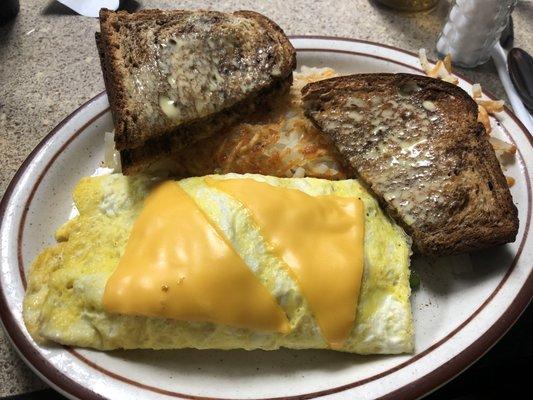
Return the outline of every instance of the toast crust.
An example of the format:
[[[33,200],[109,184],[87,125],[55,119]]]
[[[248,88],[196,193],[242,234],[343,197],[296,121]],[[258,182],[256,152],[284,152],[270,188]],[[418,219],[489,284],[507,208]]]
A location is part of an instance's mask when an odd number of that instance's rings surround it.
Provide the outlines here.
[[[302,89],[306,115],[324,134],[330,138],[357,175],[375,195],[383,206],[413,239],[415,250],[423,255],[436,256],[465,252],[514,241],[518,228],[517,211],[498,161],[482,125],[477,123],[477,105],[466,92],[454,85],[427,77],[407,74],[360,74],[334,78],[310,84]]]
[[[229,14],[211,11],[155,10],[143,10],[131,14],[124,11],[115,12],[103,8],[100,13],[101,32],[97,41],[104,77],[114,121],[116,146],[118,150],[130,149],[142,146],[147,140],[168,135],[179,135],[195,132],[190,126],[205,125],[218,113],[225,112],[248,99],[257,99],[258,95],[288,81],[296,65],[295,51],[279,26],[260,14],[250,11],[239,11]],[[197,49],[189,47],[189,43],[195,43],[186,30],[201,24],[202,29],[217,31],[219,43],[229,38],[228,62],[241,59],[231,59],[242,51],[248,56],[242,59],[244,67],[237,67],[246,78],[238,91],[235,79],[231,80],[231,73],[220,72],[214,83],[209,80],[203,83],[229,85],[218,87],[213,102],[207,101],[200,107],[197,95],[190,94],[189,98],[178,97],[170,101],[182,115],[176,117],[163,110],[161,104],[161,96],[176,90],[171,75],[174,68],[171,58],[179,50],[168,50],[169,57],[162,56],[164,71],[160,68],[157,54],[164,53],[156,46],[169,47],[167,43],[174,43],[177,49],[184,47],[190,52],[197,51],[200,58],[204,55],[204,67],[214,67],[208,63],[212,56],[202,42]],[[203,70],[182,81],[187,85],[180,93],[190,93],[193,86],[208,99],[210,95],[202,88],[195,86],[197,78],[207,79]],[[264,55],[255,75],[247,76],[247,71],[254,71],[251,65],[245,64],[251,61],[251,49]],[[239,38],[239,43],[249,41],[248,50],[232,50],[231,38]],[[157,33],[158,45],[150,42]],[[193,137],[182,141],[189,143],[195,141]],[[130,33],[136,29],[142,32],[137,35]],[[145,36],[143,29],[151,32]],[[152,24],[144,29],[143,24]],[[176,43],[182,36],[184,41]],[[141,77],[141,84],[136,83]]]

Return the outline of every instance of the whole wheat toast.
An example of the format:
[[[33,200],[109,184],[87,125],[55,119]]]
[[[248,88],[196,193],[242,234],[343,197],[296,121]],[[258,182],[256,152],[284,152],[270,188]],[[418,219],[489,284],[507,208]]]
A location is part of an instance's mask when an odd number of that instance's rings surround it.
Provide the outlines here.
[[[424,255],[439,256],[483,248],[514,241],[518,228],[517,212],[500,166],[482,125],[477,122],[477,105],[461,88],[448,83],[419,75],[382,73],[345,76],[312,83],[302,89],[305,113],[334,144],[345,159],[393,217],[413,239],[415,249]]]
[[[114,121],[116,146],[127,166],[135,169],[137,160],[147,162],[157,158],[158,152],[173,147],[184,146],[235,122],[239,117],[253,110],[263,97],[287,89],[292,79],[292,72],[296,65],[295,51],[281,29],[266,17],[252,11],[240,11],[229,13],[211,11],[145,10],[134,13],[118,12],[102,9],[100,13],[101,32],[96,36],[104,77]]]

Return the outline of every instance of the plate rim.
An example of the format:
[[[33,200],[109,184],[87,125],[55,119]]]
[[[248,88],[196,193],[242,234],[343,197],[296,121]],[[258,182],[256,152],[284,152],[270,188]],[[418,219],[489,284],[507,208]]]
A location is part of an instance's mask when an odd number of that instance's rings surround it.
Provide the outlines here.
[[[484,354],[509,330],[526,308],[530,300],[533,287],[533,273],[531,272],[505,312],[478,338],[454,357],[430,372],[381,397],[388,399],[396,398],[400,396],[418,397],[436,389],[460,373]],[[42,378],[57,389],[66,394],[80,398],[88,398],[106,399],[99,394],[81,385],[57,369],[32,348],[31,343],[19,332],[21,341],[27,341],[22,345],[28,354],[23,354],[22,350],[16,343],[5,323],[5,313],[9,316],[10,322],[16,330],[18,325],[16,320],[10,316],[7,307],[0,307],[0,319],[8,337],[25,362]],[[37,155],[48,142],[53,137],[71,120],[78,114],[107,93],[103,91],[84,103],[66,117],[42,139],[24,161],[15,174],[7,187],[0,204],[0,217],[3,217],[12,195],[22,176]],[[375,42],[351,38],[313,35],[292,35],[289,39],[316,39],[334,41],[345,41],[387,48],[407,54],[411,56],[418,57],[416,53],[396,47]],[[350,384],[316,392],[293,396],[277,397],[277,399],[298,398],[312,398],[340,392],[355,387]],[[504,111],[520,127],[532,147],[533,143],[531,134],[509,108],[505,107]],[[78,135],[73,133],[49,161],[47,165],[51,164],[68,144]],[[108,109],[96,114],[77,129],[76,133],[81,132]],[[34,365],[35,361],[34,356],[41,358],[44,364],[37,362],[41,367],[45,367],[47,372],[53,371],[54,380]],[[208,399],[209,397],[198,396],[176,393],[179,397],[197,399]],[[0,304],[5,305],[5,295],[0,285]],[[468,83],[473,85],[473,82],[460,74],[455,74]],[[490,98],[494,99],[493,95],[488,91],[483,92]],[[68,383],[64,388],[56,382]],[[528,229],[524,233],[524,242],[527,237]],[[71,348],[65,346],[66,350],[72,353]],[[400,64],[397,60],[386,59]],[[39,182],[35,182],[34,187],[37,187]],[[319,51],[324,49],[307,49]],[[415,67],[407,64],[411,69]],[[4,224],[1,218],[0,225]]]

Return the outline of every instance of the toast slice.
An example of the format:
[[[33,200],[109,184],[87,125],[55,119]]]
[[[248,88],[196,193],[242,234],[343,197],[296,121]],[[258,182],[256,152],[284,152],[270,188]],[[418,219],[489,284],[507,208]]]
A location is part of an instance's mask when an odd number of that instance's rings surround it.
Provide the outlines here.
[[[461,88],[448,83],[419,75],[382,73],[345,76],[312,83],[302,88],[305,114],[332,141],[340,153],[393,217],[413,239],[415,251],[425,255],[438,256],[475,250],[514,241],[518,228],[517,211],[498,161],[482,125],[477,123],[477,105]]]
[[[266,17],[251,11],[225,13],[213,11],[145,10],[134,13],[118,12],[102,9],[100,14],[101,33],[96,38],[115,127],[116,149],[135,152],[135,159],[157,157],[156,153],[169,146],[183,146],[230,124],[256,107],[256,103],[265,96],[287,88],[290,84],[296,63],[295,51],[281,29]],[[125,152],[126,165],[131,157]],[[136,152],[131,149],[146,148]]]

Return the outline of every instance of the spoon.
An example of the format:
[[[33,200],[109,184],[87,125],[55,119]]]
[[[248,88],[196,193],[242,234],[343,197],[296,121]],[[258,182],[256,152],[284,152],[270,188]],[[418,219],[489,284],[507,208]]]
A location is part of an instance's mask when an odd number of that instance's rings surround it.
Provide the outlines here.
[[[524,104],[529,111],[533,111],[533,58],[525,51],[519,48],[513,48],[508,52],[507,62],[509,74],[513,84]]]
[[[514,35],[514,26],[512,16],[510,16],[509,19],[508,23],[502,32],[499,42],[504,49],[508,50],[513,47]]]
[[[526,107],[510,76],[507,63],[509,50],[512,48],[514,39],[513,19],[511,16],[507,25],[503,31],[499,41],[494,47],[492,51],[492,57],[502,84],[515,113],[525,126],[528,131],[533,132],[533,118]]]

